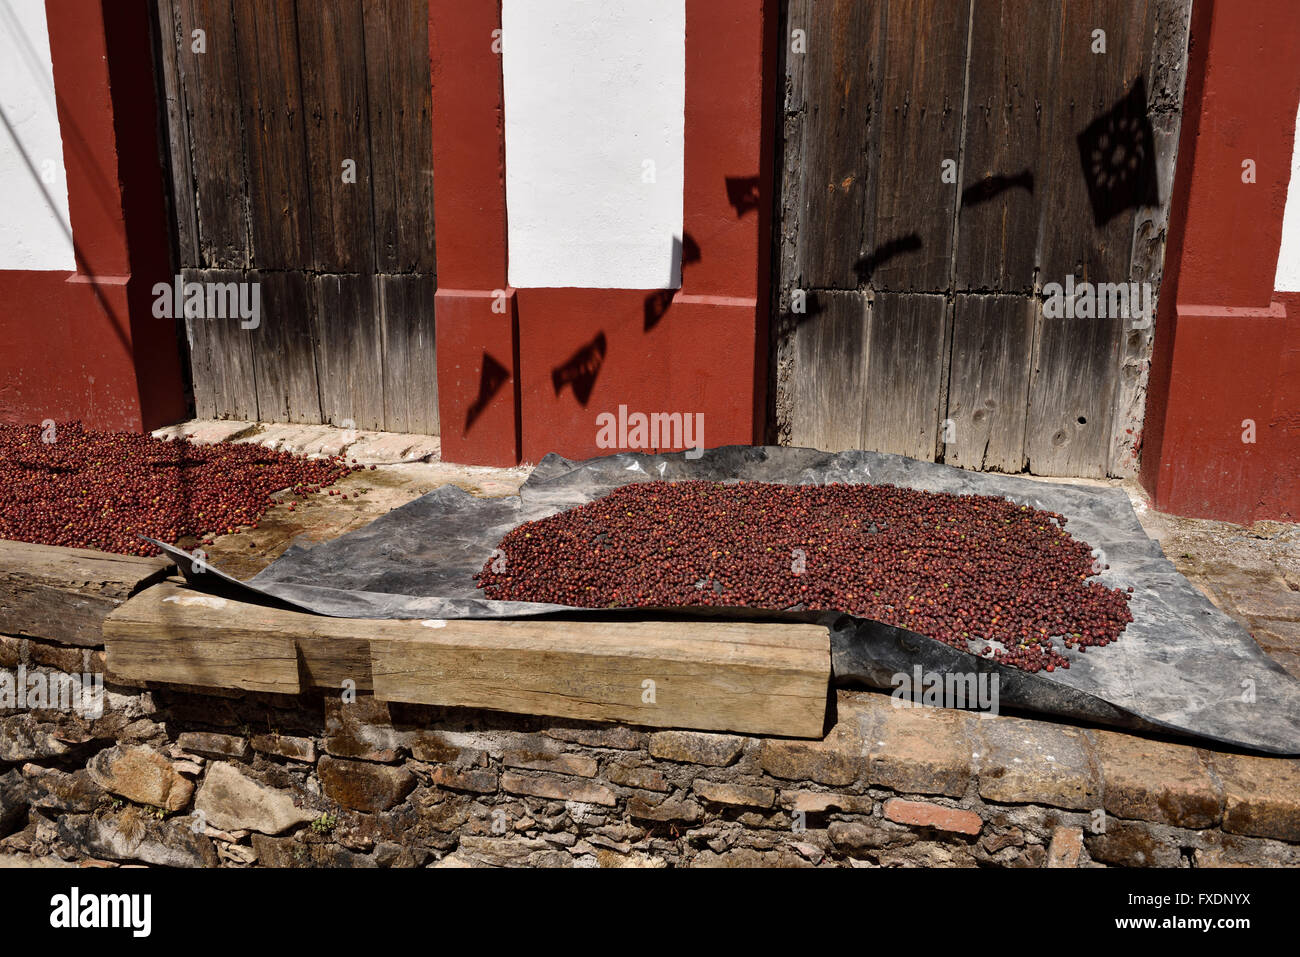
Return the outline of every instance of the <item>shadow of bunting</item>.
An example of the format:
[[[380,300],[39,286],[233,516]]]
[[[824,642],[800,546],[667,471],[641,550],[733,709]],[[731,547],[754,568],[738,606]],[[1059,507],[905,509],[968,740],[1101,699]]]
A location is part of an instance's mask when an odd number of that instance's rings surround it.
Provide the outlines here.
[[[260,283],[260,325],[244,330],[237,319],[186,318],[196,415],[284,422],[350,424],[360,428],[437,434],[434,303],[435,275],[427,0],[156,0],[161,87],[165,91],[177,259],[185,282]],[[355,182],[344,181],[346,166],[355,168]]]
[[[977,469],[1079,476],[1105,476],[1113,464],[1124,331],[1121,319],[1044,319],[1036,295],[1047,282],[1155,280],[1158,276],[1131,274],[1134,231],[1153,211],[1130,205],[1098,224],[1081,154],[1080,134],[1101,117],[1111,115],[1153,68],[1156,8],[1185,7],[1187,0],[898,0],[869,4],[787,0],[784,37],[800,26],[806,33],[806,52],[783,52],[786,82],[780,214],[780,296],[774,357],[788,365],[781,437],[792,445],[885,451]],[[792,314],[791,292],[807,293],[806,313]],[[1093,30],[1105,29],[1107,53],[1093,54]],[[956,183],[942,181],[943,162],[958,161]]]

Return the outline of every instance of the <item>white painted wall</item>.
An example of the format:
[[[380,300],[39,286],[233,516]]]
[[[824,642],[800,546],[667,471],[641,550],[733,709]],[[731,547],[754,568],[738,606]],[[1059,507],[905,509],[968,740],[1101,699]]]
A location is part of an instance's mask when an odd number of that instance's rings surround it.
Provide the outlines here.
[[[1297,117],[1297,135],[1293,155],[1290,180],[1284,216],[1283,235],[1275,282],[1275,290],[1292,292],[1300,291],[1300,113]]]
[[[683,225],[685,58],[685,0],[503,0],[502,20],[509,281],[513,287],[567,287],[652,289],[680,287],[680,241]]]
[[[4,211],[0,218],[0,270],[74,270],[75,265],[69,220],[67,185],[60,131],[56,112],[52,67],[44,0],[0,0],[0,155],[0,187]]]

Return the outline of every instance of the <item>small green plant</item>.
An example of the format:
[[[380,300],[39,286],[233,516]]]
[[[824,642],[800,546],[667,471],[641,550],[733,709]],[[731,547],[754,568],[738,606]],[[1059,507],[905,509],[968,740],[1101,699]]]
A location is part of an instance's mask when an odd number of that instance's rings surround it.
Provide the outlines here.
[[[318,834],[330,834],[338,824],[337,816],[325,812],[317,819],[310,824],[310,828]]]

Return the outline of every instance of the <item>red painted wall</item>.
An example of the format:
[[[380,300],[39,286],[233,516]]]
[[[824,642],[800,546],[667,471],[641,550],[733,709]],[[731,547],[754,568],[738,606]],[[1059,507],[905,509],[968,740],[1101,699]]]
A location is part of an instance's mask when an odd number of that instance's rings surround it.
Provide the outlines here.
[[[765,402],[772,139],[774,5],[750,0],[687,0],[685,139],[684,256],[682,288],[674,293],[651,290],[507,289],[502,83],[500,58],[490,50],[492,31],[500,27],[500,4],[430,0],[439,282],[437,332],[442,450],[447,460],[483,464],[535,461],[551,451],[578,458],[598,454],[596,416],[605,411],[703,413],[706,446],[762,441]],[[589,390],[573,379],[585,364],[593,379]]]
[[[151,286],[171,276],[163,176],[160,163],[147,3],[142,0],[113,1],[109,18],[98,0],[47,0],[47,14],[77,271],[0,271],[0,333],[6,344],[0,355],[0,419],[9,423],[80,418],[91,427],[134,430],[151,429],[183,418],[186,414],[175,328],[171,320],[153,320]]]
[[[1159,510],[1246,523],[1261,518],[1300,520],[1300,438],[1296,410],[1300,405],[1300,296],[1274,292],[1300,88],[1300,23],[1291,0],[1254,0],[1250,3],[1195,0],[1189,74],[1143,440],[1141,479]],[[1254,159],[1257,182],[1244,183],[1242,163]],[[1242,442],[1250,421],[1254,423],[1255,443]]]

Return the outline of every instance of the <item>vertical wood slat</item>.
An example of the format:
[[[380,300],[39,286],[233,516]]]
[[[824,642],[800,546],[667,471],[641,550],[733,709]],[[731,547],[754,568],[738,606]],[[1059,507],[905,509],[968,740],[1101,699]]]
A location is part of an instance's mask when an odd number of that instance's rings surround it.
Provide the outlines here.
[[[196,195],[198,244],[202,266],[224,268],[245,267],[249,261],[249,235],[245,186],[244,140],[239,92],[239,65],[230,0],[174,0],[178,14],[180,33],[177,61],[192,144],[191,154]],[[206,52],[194,52],[195,30],[202,30]]]
[[[871,226],[863,231],[871,251],[914,239],[917,244],[880,263],[870,275],[870,285],[877,290],[943,292],[950,288],[953,216],[961,192],[958,184],[942,182],[942,165],[945,158],[956,162],[959,154],[970,4],[951,0],[891,0],[886,7],[885,33],[888,43],[881,76],[882,89],[876,160],[878,165],[873,204],[866,214]]]
[[[245,82],[244,125],[247,141],[249,210],[252,246],[251,265],[260,269],[297,269],[311,262],[311,239],[309,217],[311,190],[307,173],[306,148],[296,22],[293,3],[282,0],[233,0],[239,59]]]
[[[322,419],[316,364],[316,345],[314,339],[314,309],[308,277],[299,270],[248,273],[248,280],[260,283],[261,318],[259,328],[248,332],[256,360],[256,386],[260,419],[268,421],[304,423],[319,423]]]
[[[376,279],[372,275],[326,274],[312,277],[312,298],[315,303],[315,331],[322,420],[335,425],[351,424],[358,429],[382,429],[384,421],[384,389],[382,337],[375,294]]]
[[[199,365],[211,386],[204,386],[204,392],[211,397],[213,418],[232,418],[256,421],[259,417],[257,390],[254,373],[253,341],[255,330],[243,329],[238,315],[219,318],[208,315],[205,295],[205,317],[186,317],[186,329],[191,342],[204,344],[206,357]],[[183,282],[203,284],[206,293],[207,283],[238,284],[249,281],[244,270],[209,269],[182,269]],[[196,405],[199,398],[198,374],[196,370]]]
[[[313,0],[297,4],[298,28],[303,81],[302,93],[307,135],[311,233],[314,269],[323,272],[371,272],[375,264],[372,205],[373,172],[370,157],[363,19],[360,0]],[[343,182],[345,160],[355,162],[356,182]]]
[[[200,262],[196,203],[193,171],[191,163],[188,119],[178,62],[181,40],[175,0],[157,0],[160,65],[168,131],[168,154],[170,158],[171,194],[170,207],[175,218],[178,255],[177,266],[199,266]]]
[[[866,442],[862,447],[875,451],[890,452],[924,460],[935,458],[941,393],[946,375],[946,354],[944,339],[947,303],[943,295],[876,293],[869,312],[870,327],[865,388],[866,414]]]
[[[796,76],[787,110],[797,115],[798,140],[785,145],[799,156],[787,162],[800,172],[794,204],[799,211],[797,281],[805,288],[855,289],[860,284],[853,266],[867,253],[870,240],[862,235],[875,191],[875,163],[863,159],[876,154],[880,82],[878,78],[882,4],[861,3],[856,0],[834,0],[833,5],[807,0],[790,0],[789,26],[807,31],[806,52],[787,55],[791,71]]]
[[[986,182],[991,188],[987,199],[966,201],[959,211],[955,282],[957,291],[1030,292],[1034,285],[1042,190],[1041,158],[1051,150],[1078,151],[1073,143],[1047,144],[1044,140],[1044,105],[1051,86],[1051,45],[1040,38],[1055,35],[1060,3],[1045,4],[1038,0],[998,0],[976,4],[976,16],[972,27],[962,191]],[[995,177],[1015,178],[1028,169],[1034,176],[1034,192],[1020,185],[1004,189]]]
[[[434,301],[436,285],[431,275],[414,274],[405,276],[377,276],[377,283],[384,362],[383,366],[384,428],[389,431],[439,434]]]
[[[430,69],[428,51],[428,0],[363,0],[366,72],[373,193],[376,269],[382,273],[434,272],[433,174]]]
[[[866,394],[869,321],[869,303],[865,293],[854,291],[821,291],[809,296],[809,317],[793,333],[791,352],[797,372],[791,383],[790,444],[832,451],[863,447],[866,437]]]
[[[1031,296],[1004,296],[958,295],[954,299],[953,341],[947,418],[952,421],[951,440],[944,445],[944,463],[971,469],[1019,473],[1025,465],[1024,445],[1032,347],[1038,304]]]

